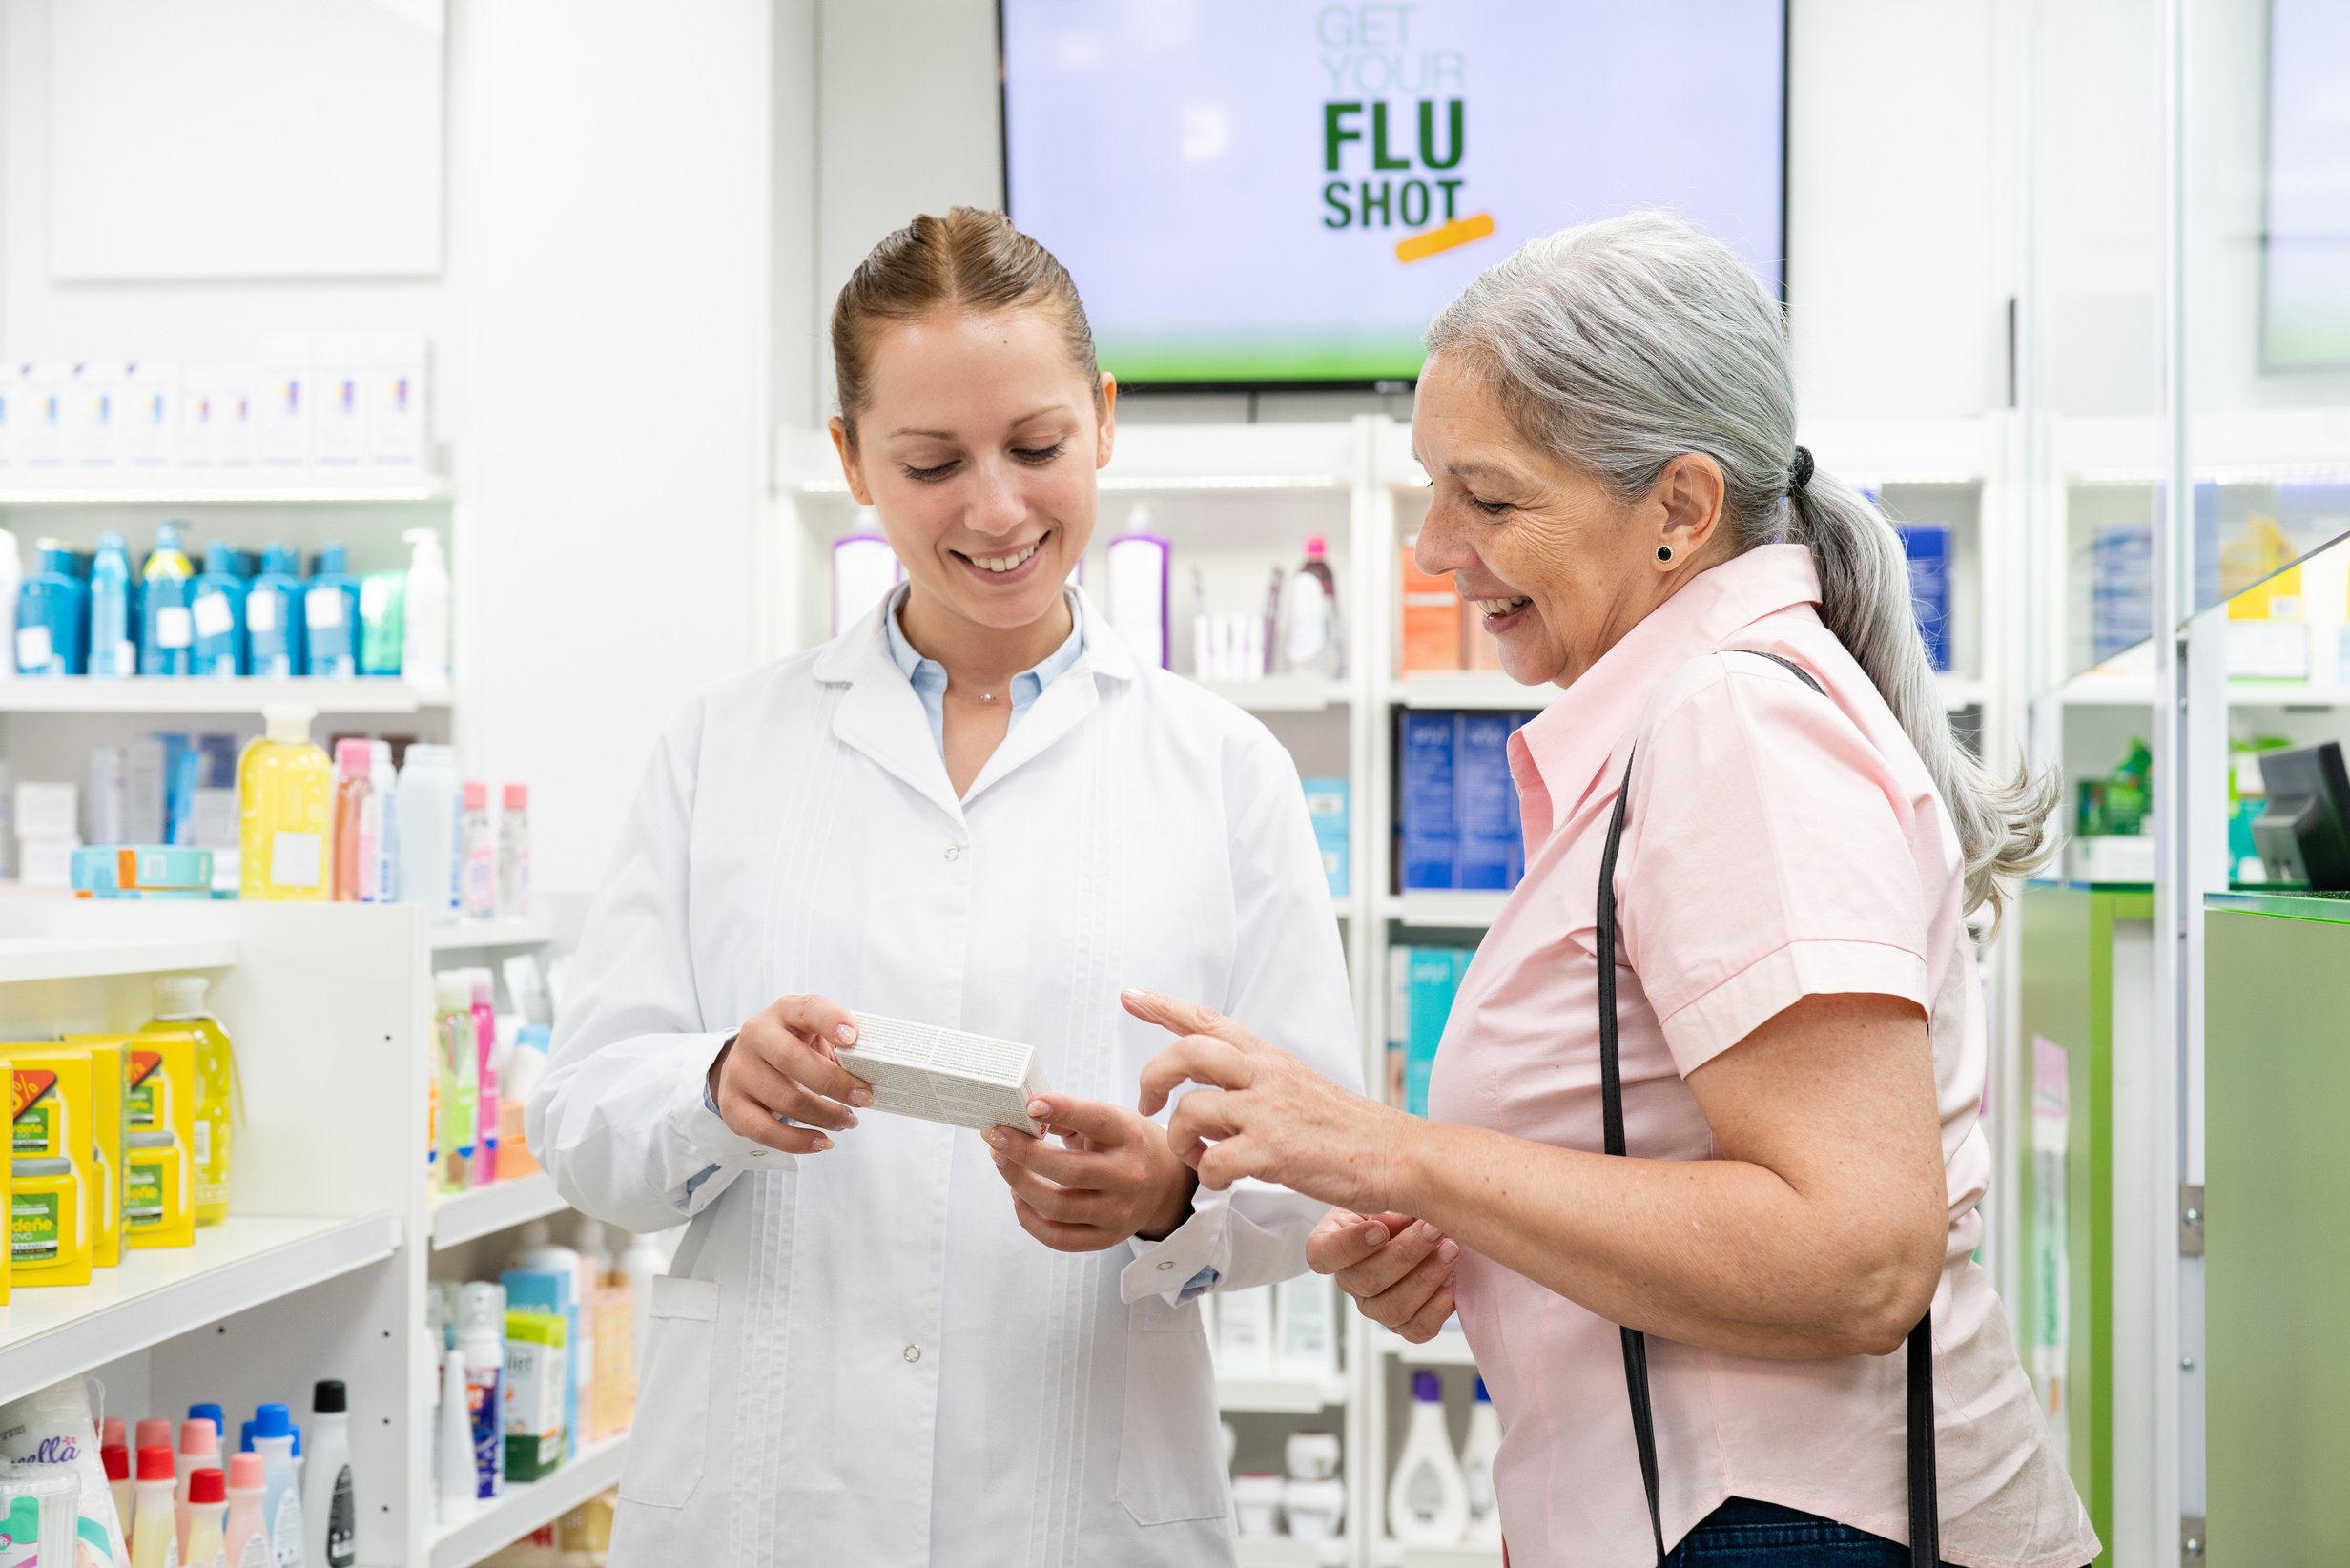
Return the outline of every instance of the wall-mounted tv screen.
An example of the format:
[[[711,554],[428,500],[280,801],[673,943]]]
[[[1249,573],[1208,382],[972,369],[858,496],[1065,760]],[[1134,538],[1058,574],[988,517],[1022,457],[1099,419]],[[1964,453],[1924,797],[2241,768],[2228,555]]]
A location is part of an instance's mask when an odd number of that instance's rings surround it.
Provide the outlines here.
[[[1397,383],[1417,376],[1426,323],[1473,277],[1531,237],[1642,207],[1672,210],[1732,245],[1775,290],[1783,286],[1786,0],[1000,0],[1007,211],[1069,267],[1085,300],[1105,367],[1132,384],[1251,386]]]
[[[2267,368],[2280,369],[2350,366],[2350,7],[2338,0],[2272,0],[2269,20],[2268,169],[2263,277],[2262,359]]]

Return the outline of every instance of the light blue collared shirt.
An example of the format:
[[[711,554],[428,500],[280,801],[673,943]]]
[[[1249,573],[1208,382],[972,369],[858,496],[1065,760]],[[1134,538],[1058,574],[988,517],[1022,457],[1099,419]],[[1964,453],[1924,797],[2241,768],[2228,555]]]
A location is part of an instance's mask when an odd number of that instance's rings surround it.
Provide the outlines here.
[[[934,740],[943,757],[943,699],[948,684],[947,672],[938,661],[923,657],[904,636],[899,615],[909,590],[902,587],[892,596],[883,623],[891,657],[921,699]],[[1074,667],[1085,650],[1082,609],[1076,594],[1067,594],[1073,623],[1071,632],[1058,650],[1035,667],[1013,677],[1009,724],[1015,728],[1048,685]],[[1202,1268],[1182,1289],[1178,1302],[1187,1302],[1210,1290],[1222,1276],[1213,1266]],[[686,1186],[687,1200],[718,1167],[712,1166],[690,1178]],[[719,1113],[706,1085],[705,1105],[711,1115]]]
[[[900,587],[893,596],[883,622],[892,659],[915,689],[923,705],[934,740],[943,757],[943,699],[949,680],[939,662],[922,656],[904,636],[900,616],[909,589]],[[1075,594],[1065,595],[1072,616],[1072,631],[1060,648],[1034,668],[1017,674],[1011,682],[1009,725],[1015,728],[1046,687],[1075,665],[1084,650],[1082,612]]]

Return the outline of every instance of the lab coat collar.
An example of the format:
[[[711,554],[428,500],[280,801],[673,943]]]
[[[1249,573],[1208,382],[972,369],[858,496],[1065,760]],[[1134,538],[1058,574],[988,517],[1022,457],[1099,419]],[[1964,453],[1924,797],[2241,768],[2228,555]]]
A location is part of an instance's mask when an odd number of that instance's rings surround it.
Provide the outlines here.
[[[890,596],[819,650],[813,671],[818,682],[848,686],[835,711],[834,732],[844,743],[864,753],[959,822],[968,802],[1075,728],[1100,700],[1095,677],[1128,683],[1139,674],[1133,653],[1081,588],[1073,588],[1085,627],[1085,649],[1076,663],[1045,689],[984,767],[964,801],[956,800],[919,697],[891,656],[884,623]]]
[[[1769,614],[1821,598],[1817,571],[1807,546],[1779,543],[1757,547],[1699,574],[1639,623],[1546,708],[1510,738],[1512,771],[1525,799],[1527,842],[1536,845],[1585,797],[1663,682],[1687,660],[1733,645],[1736,634]]]

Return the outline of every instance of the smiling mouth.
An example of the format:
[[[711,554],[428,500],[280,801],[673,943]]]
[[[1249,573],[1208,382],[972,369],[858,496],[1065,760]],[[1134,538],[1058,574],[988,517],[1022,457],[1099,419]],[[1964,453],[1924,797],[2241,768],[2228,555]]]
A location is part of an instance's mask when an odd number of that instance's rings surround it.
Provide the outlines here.
[[[1471,601],[1486,615],[1495,617],[1506,616],[1530,605],[1531,599],[1527,596],[1495,598],[1478,598]]]
[[[960,551],[954,551],[958,556],[984,571],[999,574],[1010,573],[1024,566],[1042,547],[1050,537],[1048,533],[1011,552],[989,555],[980,555]]]

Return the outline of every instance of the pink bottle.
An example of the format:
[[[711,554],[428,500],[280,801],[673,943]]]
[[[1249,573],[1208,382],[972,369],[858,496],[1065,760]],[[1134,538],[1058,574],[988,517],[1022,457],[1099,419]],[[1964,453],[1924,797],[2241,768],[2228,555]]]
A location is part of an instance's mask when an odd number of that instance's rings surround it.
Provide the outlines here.
[[[485,1186],[496,1180],[500,1134],[500,1094],[494,1057],[496,1035],[493,973],[484,967],[470,970],[471,1008],[477,1038],[477,1087],[474,1186]]]
[[[225,1560],[230,1568],[272,1568],[277,1559],[263,1507],[266,1486],[265,1461],[259,1453],[239,1453],[231,1457],[227,1479],[228,1509],[225,1527]]]
[[[338,901],[377,901],[370,897],[377,869],[378,848],[373,823],[379,815],[368,810],[374,793],[372,742],[364,737],[342,739],[337,743],[334,806],[333,897]]]

